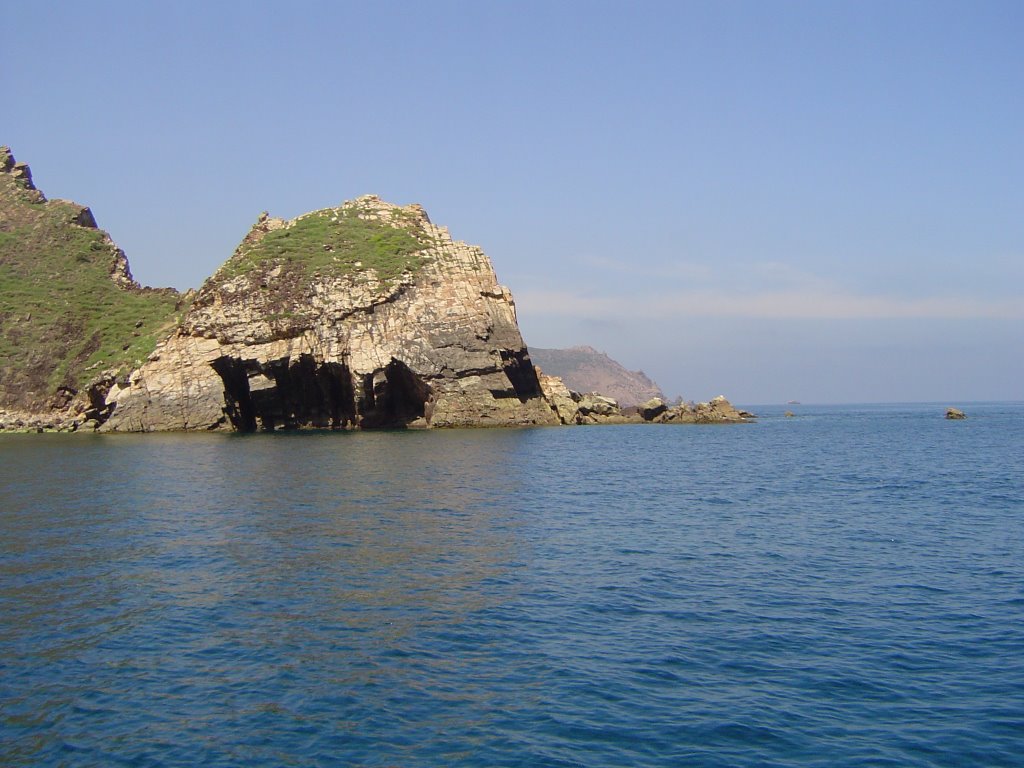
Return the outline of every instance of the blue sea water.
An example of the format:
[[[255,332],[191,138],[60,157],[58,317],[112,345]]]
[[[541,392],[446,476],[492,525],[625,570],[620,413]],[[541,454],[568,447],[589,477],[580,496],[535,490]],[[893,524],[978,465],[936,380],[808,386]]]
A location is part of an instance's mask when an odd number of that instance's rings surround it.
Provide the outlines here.
[[[0,436],[0,765],[25,766],[1012,766],[1024,765],[1024,404],[976,404],[963,422],[945,421],[941,405],[813,407],[768,408],[758,423],[727,426],[649,426],[272,435]]]

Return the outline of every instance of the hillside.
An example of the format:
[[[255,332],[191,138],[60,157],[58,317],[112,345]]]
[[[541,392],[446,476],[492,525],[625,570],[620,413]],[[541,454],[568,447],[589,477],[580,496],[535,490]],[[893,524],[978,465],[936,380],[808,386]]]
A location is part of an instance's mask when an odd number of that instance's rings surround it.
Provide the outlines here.
[[[566,349],[546,349],[530,347],[532,361],[546,374],[560,377],[569,389],[582,393],[596,392],[615,399],[622,407],[641,404],[653,398],[665,398],[659,386],[641,371],[630,371],[604,353],[587,346],[579,346]]]
[[[132,278],[125,255],[97,225],[89,208],[66,200],[49,200],[34,187],[28,165],[17,162],[8,147],[0,147],[0,408],[36,412],[64,406],[95,378],[125,374],[142,363],[175,321],[181,297],[175,290],[142,289]]]

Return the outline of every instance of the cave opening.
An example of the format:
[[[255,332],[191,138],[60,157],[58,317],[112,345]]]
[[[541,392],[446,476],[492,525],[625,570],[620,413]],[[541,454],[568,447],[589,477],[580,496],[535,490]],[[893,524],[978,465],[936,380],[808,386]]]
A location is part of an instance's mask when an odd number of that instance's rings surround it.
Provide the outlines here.
[[[355,428],[398,428],[421,419],[428,423],[432,415],[432,388],[405,364],[395,359],[377,373],[361,376],[354,387],[352,373],[346,364],[332,362],[318,363],[312,355],[305,354],[295,358],[286,357],[269,361],[222,356],[211,364],[224,385],[224,412],[235,430],[245,432],[309,428],[334,429]]]
[[[429,424],[432,414],[432,388],[403,362],[393,358],[381,372],[368,378],[364,385],[362,424],[363,428],[400,428],[422,418]]]
[[[224,386],[225,413],[235,430],[245,432],[254,432],[257,428],[256,416],[253,410],[245,361],[235,358],[221,356],[210,364],[221,379]]]
[[[346,365],[332,362],[318,363],[311,355],[305,354],[293,359],[287,357],[265,362],[223,356],[211,363],[224,385],[225,413],[235,429],[243,432],[272,431],[278,428],[295,429],[304,427],[340,429],[355,425],[357,413],[350,372]]]

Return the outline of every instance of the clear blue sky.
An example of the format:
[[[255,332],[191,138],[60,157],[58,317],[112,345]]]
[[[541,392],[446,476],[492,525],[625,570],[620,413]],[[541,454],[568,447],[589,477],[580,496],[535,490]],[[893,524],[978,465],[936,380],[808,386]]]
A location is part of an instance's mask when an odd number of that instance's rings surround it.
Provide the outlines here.
[[[740,403],[1024,399],[1024,2],[540,2],[110,3],[15,2],[5,4],[0,52],[0,140],[31,165],[41,190],[87,204],[128,255],[137,278],[145,284],[195,288],[230,254],[262,209],[286,218],[371,192],[397,203],[419,202],[458,238],[481,245],[517,298],[524,337],[539,348],[589,344],[654,377],[669,394],[702,400],[722,392]]]

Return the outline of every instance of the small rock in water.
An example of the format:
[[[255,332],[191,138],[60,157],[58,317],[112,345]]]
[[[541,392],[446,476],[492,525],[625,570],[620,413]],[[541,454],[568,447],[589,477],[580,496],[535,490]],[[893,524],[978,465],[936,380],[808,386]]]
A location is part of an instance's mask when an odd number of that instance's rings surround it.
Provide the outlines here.
[[[952,420],[958,420],[965,419],[966,415],[963,411],[953,407],[949,407],[946,411],[945,418]]]

